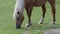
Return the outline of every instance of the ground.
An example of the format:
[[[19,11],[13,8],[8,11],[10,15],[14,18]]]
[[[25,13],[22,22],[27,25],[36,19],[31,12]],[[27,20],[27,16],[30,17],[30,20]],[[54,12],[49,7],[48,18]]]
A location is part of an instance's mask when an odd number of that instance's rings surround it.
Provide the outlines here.
[[[45,31],[44,34],[60,34],[60,29],[50,29],[52,30]]]
[[[28,20],[26,13],[24,9],[24,15],[25,19],[22,25],[21,29],[16,29],[15,26],[15,21],[13,19],[13,14],[15,2],[15,0],[0,0],[0,34],[44,34],[42,33],[46,30],[55,29],[59,29],[60,27],[60,0],[56,0],[56,25],[51,25],[52,21],[51,7],[50,6],[48,2],[46,4],[46,8],[47,10],[44,22],[42,25],[37,23],[39,22],[39,21],[41,17],[42,13],[41,7],[34,7],[31,19],[32,19],[32,26],[30,28],[26,28],[25,25],[27,22],[27,18]]]

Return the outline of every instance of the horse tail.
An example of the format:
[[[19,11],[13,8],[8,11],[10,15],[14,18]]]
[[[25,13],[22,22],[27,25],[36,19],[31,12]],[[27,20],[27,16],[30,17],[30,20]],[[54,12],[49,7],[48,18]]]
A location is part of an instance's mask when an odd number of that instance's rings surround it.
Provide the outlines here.
[[[23,14],[24,4],[24,0],[17,0],[15,6],[14,12],[13,15],[13,19],[15,19],[20,16],[19,15],[18,13]]]

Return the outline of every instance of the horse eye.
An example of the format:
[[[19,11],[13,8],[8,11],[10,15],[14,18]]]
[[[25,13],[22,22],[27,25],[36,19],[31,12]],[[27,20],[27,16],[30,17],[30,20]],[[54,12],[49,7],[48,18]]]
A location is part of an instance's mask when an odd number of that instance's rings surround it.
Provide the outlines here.
[[[21,14],[19,12],[16,13]]]

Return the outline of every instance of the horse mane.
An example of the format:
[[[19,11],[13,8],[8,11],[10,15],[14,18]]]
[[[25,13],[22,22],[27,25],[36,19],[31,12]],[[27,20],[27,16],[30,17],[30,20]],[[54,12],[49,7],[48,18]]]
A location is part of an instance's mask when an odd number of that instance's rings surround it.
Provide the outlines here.
[[[15,19],[20,16],[18,14],[17,12],[23,13],[24,5],[24,0],[16,0],[15,8],[14,11],[13,15],[13,19]]]

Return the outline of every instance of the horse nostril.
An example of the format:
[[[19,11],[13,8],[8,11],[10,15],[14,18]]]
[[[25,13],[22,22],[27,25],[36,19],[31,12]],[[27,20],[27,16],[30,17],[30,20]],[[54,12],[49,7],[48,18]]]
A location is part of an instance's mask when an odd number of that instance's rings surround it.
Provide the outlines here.
[[[21,28],[19,27],[21,26],[16,26],[17,29]]]

